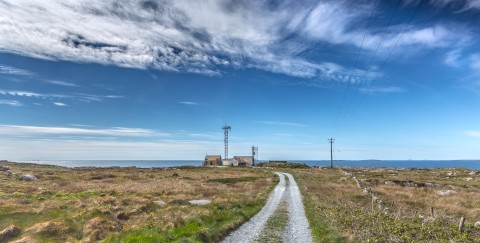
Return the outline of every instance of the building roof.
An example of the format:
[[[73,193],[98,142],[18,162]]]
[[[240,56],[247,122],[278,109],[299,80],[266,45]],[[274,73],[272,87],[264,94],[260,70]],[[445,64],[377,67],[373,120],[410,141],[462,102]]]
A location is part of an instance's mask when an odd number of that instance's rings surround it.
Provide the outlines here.
[[[221,159],[221,155],[207,155],[206,154],[205,159]]]

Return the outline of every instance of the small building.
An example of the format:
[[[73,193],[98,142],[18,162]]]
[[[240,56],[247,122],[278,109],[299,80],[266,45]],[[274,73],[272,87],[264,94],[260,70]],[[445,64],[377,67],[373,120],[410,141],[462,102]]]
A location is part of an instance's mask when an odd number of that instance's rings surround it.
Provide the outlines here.
[[[206,155],[204,161],[203,166],[221,166],[223,165],[221,155]]]
[[[249,155],[251,156],[234,156],[232,166],[253,166],[254,162],[253,156]]]

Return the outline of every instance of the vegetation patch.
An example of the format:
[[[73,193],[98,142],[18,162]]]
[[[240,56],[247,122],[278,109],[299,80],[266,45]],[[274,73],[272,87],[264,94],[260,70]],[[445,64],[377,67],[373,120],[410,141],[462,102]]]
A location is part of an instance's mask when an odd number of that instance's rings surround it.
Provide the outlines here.
[[[222,178],[210,179],[206,181],[209,182],[214,182],[227,184],[231,184],[235,183],[244,182],[254,181],[260,178],[258,177],[250,177],[246,176],[248,177],[229,178]]]
[[[303,169],[310,168],[310,166],[309,166],[304,163],[286,162],[266,162],[264,163],[259,163],[258,166],[261,167],[280,168],[286,168],[299,169]]]

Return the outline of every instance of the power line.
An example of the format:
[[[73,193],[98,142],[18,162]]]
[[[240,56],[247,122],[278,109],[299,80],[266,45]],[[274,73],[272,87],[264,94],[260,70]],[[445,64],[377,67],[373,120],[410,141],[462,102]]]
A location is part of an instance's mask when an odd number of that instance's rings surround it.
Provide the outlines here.
[[[360,47],[357,53],[355,60],[354,65],[350,73],[347,77],[352,77],[354,73],[357,66],[358,60],[363,47],[366,35],[372,19],[374,11],[377,5],[378,0],[375,0],[374,5],[373,3],[369,19],[366,26],[365,30]],[[351,82],[347,79],[347,87],[344,92],[343,95],[340,107],[337,111],[337,112],[335,120],[332,131],[336,128],[337,121],[343,107],[347,93],[349,92],[351,86]]]
[[[348,116],[351,108],[357,96],[360,89],[361,89],[365,82],[367,75],[370,71],[370,66],[372,65],[373,61],[375,58],[381,45],[387,36],[385,34],[380,40],[371,58],[367,67],[367,69],[364,73],[363,77],[360,80],[359,84],[354,92],[354,95],[352,99],[351,99],[344,116],[342,117],[345,119],[342,119],[343,123],[340,123],[338,130],[341,130],[347,121]],[[397,0],[397,3],[394,11],[391,17],[390,18],[386,28],[387,32],[390,27],[392,22],[399,8],[401,1],[402,0]],[[335,132],[337,131],[336,129]]]
[[[403,36],[417,14],[421,4],[423,3],[421,0],[420,2],[417,6],[417,7],[407,23],[404,27],[401,33],[394,46],[389,53],[389,54],[382,64],[379,70],[376,75],[372,80],[372,81],[368,87],[367,85],[367,89],[372,86],[373,80],[376,80],[379,76],[381,72],[389,61],[394,51],[400,42],[403,37]],[[361,97],[359,102],[355,108],[354,109],[350,118],[353,118],[361,105],[366,96],[366,93],[364,92]],[[350,120],[352,119],[347,119]]]

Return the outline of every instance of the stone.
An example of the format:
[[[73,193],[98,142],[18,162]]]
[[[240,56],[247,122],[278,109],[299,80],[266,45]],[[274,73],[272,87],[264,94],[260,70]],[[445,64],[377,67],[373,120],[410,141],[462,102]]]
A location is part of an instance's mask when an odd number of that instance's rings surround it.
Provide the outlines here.
[[[9,167],[3,166],[0,165],[0,171],[8,171],[11,169]]]
[[[160,200],[156,200],[154,201],[153,202],[153,203],[161,206],[164,206],[168,203],[163,202],[165,201]]]
[[[13,225],[11,225],[9,226],[0,232],[0,242],[3,242],[8,240],[8,238],[12,238],[18,236],[20,233],[20,229],[17,227]]]
[[[206,205],[210,203],[212,201],[204,199],[199,199],[201,200],[190,200],[189,203],[193,205]]]
[[[20,179],[20,180],[25,181],[33,181],[38,180],[34,175],[30,174],[25,174],[27,175],[23,175]]]
[[[475,222],[474,226],[476,227],[480,227],[480,221],[476,221],[478,222]]]
[[[436,192],[437,194],[438,195],[443,196],[447,196],[452,194],[456,194],[458,192],[451,190],[441,190]]]
[[[396,183],[391,181],[385,181],[385,183],[383,184],[388,185],[396,185]]]
[[[471,177],[467,178],[465,178],[465,181],[472,181],[474,179]]]

